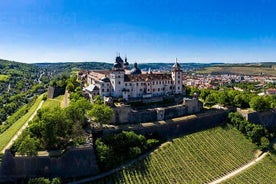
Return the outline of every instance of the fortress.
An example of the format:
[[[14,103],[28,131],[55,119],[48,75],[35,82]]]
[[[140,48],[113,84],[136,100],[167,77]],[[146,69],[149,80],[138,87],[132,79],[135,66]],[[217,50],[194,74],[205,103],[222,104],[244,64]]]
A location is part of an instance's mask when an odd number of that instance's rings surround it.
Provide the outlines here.
[[[139,69],[136,62],[131,70],[130,69],[126,57],[124,61],[120,56],[117,56],[111,70],[93,70],[85,74],[81,72],[79,73],[79,77],[88,86],[83,88],[83,92],[89,95],[90,99],[93,99],[96,95],[100,95],[107,103],[114,107],[114,117],[110,122],[114,124],[121,123],[137,123],[150,121],[163,120],[199,112],[203,110],[203,105],[195,96],[193,99],[183,98],[184,89],[183,84],[183,71],[177,60],[175,62],[170,71],[162,72],[152,72],[150,69],[148,72],[144,72]],[[127,104],[132,103],[130,102],[148,104],[158,102],[163,102],[165,101],[171,101],[170,106],[162,106],[146,107],[138,110]],[[126,103],[113,106],[113,99],[117,100],[121,98]]]
[[[154,97],[179,94],[183,94],[183,89],[182,78],[183,72],[180,66],[176,61],[172,68],[170,72],[153,72],[149,70],[148,72],[142,72],[138,67],[136,62],[131,70],[129,68],[129,64],[126,57],[124,61],[120,56],[117,56],[111,70],[98,70],[90,71],[87,76],[87,83],[90,85],[84,89],[90,96],[92,98],[97,95],[104,97],[121,98],[125,101],[140,98],[145,99]]]

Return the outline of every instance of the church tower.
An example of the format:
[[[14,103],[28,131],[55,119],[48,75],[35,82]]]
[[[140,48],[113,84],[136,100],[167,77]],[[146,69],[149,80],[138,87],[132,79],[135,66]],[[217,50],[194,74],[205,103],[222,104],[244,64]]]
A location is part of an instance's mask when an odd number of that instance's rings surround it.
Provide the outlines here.
[[[183,92],[183,84],[182,86],[183,80],[183,69],[182,71],[181,67],[177,61],[177,57],[174,65],[173,65],[171,73],[172,77],[173,87],[175,95],[176,94],[182,94]]]

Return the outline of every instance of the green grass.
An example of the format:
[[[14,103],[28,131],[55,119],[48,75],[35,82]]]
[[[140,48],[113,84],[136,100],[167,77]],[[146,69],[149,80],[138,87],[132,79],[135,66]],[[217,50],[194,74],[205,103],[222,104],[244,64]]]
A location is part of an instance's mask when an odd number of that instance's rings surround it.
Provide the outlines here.
[[[42,108],[50,108],[59,107],[63,107],[64,95],[61,95],[53,99],[48,98],[43,105]]]
[[[27,113],[18,120],[10,127],[4,132],[0,135],[0,150],[4,149],[4,148],[12,138],[20,129],[24,124],[31,116],[35,111],[36,109],[39,105],[42,100],[43,95],[40,95],[37,99],[33,106],[29,109],[28,113]]]
[[[4,81],[4,82],[8,80],[10,76],[8,75],[4,75],[0,74],[0,81]]]
[[[230,183],[228,184],[235,183],[235,184],[242,183],[251,183],[249,184],[258,183],[272,184],[276,183],[276,156],[272,154],[273,155],[269,155],[261,161],[247,170],[246,170],[240,174],[226,181],[225,183]]]
[[[95,182],[96,183],[178,183],[208,183],[240,167],[250,161],[254,159],[254,154],[256,147],[235,129],[224,129],[220,127],[199,132],[175,139],[161,147],[142,160],[135,162],[133,165],[105,178]]]

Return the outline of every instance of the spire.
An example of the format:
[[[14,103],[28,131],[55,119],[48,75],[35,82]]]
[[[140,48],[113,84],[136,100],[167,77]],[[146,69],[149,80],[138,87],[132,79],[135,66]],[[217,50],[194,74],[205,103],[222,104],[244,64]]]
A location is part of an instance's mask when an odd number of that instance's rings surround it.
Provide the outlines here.
[[[175,59],[175,65],[174,63],[173,68],[181,68],[181,67],[178,62],[178,58]]]

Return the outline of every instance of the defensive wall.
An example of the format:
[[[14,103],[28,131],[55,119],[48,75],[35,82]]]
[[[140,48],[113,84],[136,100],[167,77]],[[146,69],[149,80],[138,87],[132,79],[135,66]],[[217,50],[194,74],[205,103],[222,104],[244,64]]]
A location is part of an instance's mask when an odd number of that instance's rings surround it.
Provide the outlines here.
[[[87,147],[71,148],[69,149],[59,157],[41,156],[27,157],[22,156],[20,157],[14,156],[7,150],[3,156],[2,163],[0,167],[0,183],[12,182],[15,183],[24,179],[24,178],[41,177],[53,178],[54,177],[69,178],[91,176],[95,175],[99,172],[93,147],[89,146]],[[176,137],[206,129],[221,125],[227,117],[229,111],[221,110],[205,110],[204,112],[196,114],[175,118],[168,120],[153,121],[148,123],[128,124],[117,125],[103,130],[102,136],[119,133],[124,130],[129,131],[133,131],[139,134],[147,135],[152,134],[157,134],[164,138],[171,137]]]
[[[16,183],[26,178],[41,177],[54,178],[52,177],[70,178],[87,176],[96,175],[99,171],[96,160],[96,157],[92,146],[85,146],[87,147],[71,148],[69,149],[59,157],[41,156],[26,157],[24,156],[13,156],[10,151],[6,151],[3,156],[2,163],[0,169],[0,183],[4,183],[11,182]]]
[[[54,98],[60,95],[64,95],[65,91],[66,88],[64,87],[54,87],[50,86],[48,87],[47,96],[49,98]]]
[[[248,121],[256,124],[260,124],[268,128],[269,129],[275,129],[276,127],[276,110],[270,110],[262,112],[259,112],[251,110],[245,109],[247,110],[239,109],[238,107],[237,112],[240,114]]]
[[[133,131],[139,134],[147,135],[148,134],[157,134],[163,137],[170,137],[179,136],[190,133],[210,128],[217,126],[224,122],[228,115],[228,111],[222,110],[207,110],[204,112],[200,113],[181,117],[175,118],[168,120],[155,121],[146,123],[132,124],[113,126],[113,128],[103,129],[103,136],[118,133],[124,130],[127,131]]]
[[[129,105],[120,104],[118,105],[114,108],[115,115],[112,121],[113,125],[114,124],[139,123],[156,121],[161,120],[165,120],[186,115],[200,112],[203,108],[203,104],[195,98],[193,99],[184,98],[182,103],[178,105],[171,106],[165,107],[161,107],[145,109],[140,109],[138,110],[133,108]]]

